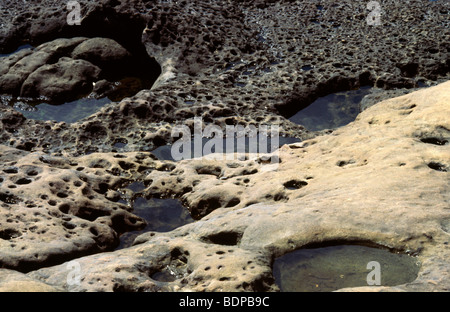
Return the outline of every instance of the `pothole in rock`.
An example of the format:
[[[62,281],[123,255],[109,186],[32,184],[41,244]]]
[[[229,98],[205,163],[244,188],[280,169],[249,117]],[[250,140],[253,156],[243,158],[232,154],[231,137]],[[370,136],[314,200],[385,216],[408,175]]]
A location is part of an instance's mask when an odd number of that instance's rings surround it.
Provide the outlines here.
[[[189,253],[188,251],[183,251],[178,248],[171,251],[170,258],[170,263],[165,266],[165,267],[158,271],[153,273],[150,277],[155,281],[164,283],[171,282],[184,277],[191,272],[187,268],[188,259]]]
[[[328,292],[348,287],[373,286],[394,286],[412,282],[417,278],[420,267],[418,259],[406,254],[394,253],[384,249],[355,245],[339,245],[320,248],[300,249],[280,257],[275,260],[273,267],[273,273],[277,284],[282,292]]]
[[[125,233],[120,236],[120,243],[117,249],[122,249],[131,246],[134,240],[137,236],[149,231],[162,232],[167,232],[194,221],[189,212],[181,203],[179,200],[173,199],[159,199],[155,198],[147,199],[139,197],[134,200],[133,207],[133,213],[138,216],[146,220],[147,225],[143,230]]]
[[[305,108],[299,111],[294,115],[289,118],[290,121],[304,126],[311,131],[318,131],[326,129],[334,129],[346,125],[354,120],[360,112],[360,104],[363,98],[370,93],[371,87],[366,86],[356,90],[333,93],[323,97],[321,97]]]
[[[232,139],[226,139],[226,138],[218,140],[222,149],[221,153],[230,153],[243,152],[247,153],[251,151],[257,150],[260,155],[271,151],[272,147],[271,137],[267,138],[267,141],[260,141],[260,137],[257,135],[256,146],[251,143],[251,140],[246,135],[245,140],[242,140],[243,144],[236,138]],[[202,138],[202,147],[199,155],[196,155],[195,141],[193,138],[190,143],[190,158],[202,157],[216,152],[216,148],[212,143],[212,139],[208,138]],[[168,160],[175,161],[172,149],[173,145],[169,144],[158,147],[151,152],[160,160]],[[278,147],[288,144],[296,143],[301,141],[300,139],[292,137],[279,137],[278,143]],[[180,154],[184,152],[184,147],[181,145],[178,151]],[[186,157],[182,159],[187,159]]]
[[[149,56],[142,53],[141,49],[137,48],[124,47],[115,40],[101,37],[90,38],[86,37],[76,37],[72,38],[62,38],[47,42],[35,47],[28,45],[22,46],[13,53],[6,55],[0,55],[0,104],[12,106],[30,119],[63,121],[69,123],[77,121],[93,114],[106,104],[120,101],[126,97],[133,96],[141,90],[151,88],[161,72],[161,68],[157,62]]]

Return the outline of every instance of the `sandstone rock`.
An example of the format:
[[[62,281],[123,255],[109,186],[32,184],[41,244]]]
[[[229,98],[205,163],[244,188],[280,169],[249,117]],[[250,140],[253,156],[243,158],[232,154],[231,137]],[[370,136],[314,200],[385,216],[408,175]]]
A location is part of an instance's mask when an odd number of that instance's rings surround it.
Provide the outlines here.
[[[31,153],[6,147],[1,145],[0,187],[0,267],[9,268],[24,272],[45,266],[55,264],[84,255],[114,249],[119,243],[119,235],[127,231],[140,229],[145,226],[145,221],[130,212],[130,207],[117,201],[121,198],[108,196],[108,190],[117,190],[125,186],[138,172],[156,166],[155,161],[150,154],[116,155],[100,158],[94,154],[77,159],[51,156],[39,153]]]
[[[375,84],[384,88],[413,88],[417,83],[449,78],[447,9],[444,1],[408,1],[408,8],[394,0],[382,1],[382,26],[367,25],[367,7],[354,1],[345,0],[320,6],[308,1],[245,1],[238,4],[228,1],[98,1],[78,0],[84,9],[81,27],[67,26],[67,9],[52,0],[24,6],[20,0],[6,2],[0,18],[0,50],[12,51],[26,41],[36,46],[56,38],[93,36],[113,39],[130,52],[145,56],[145,50],[161,64],[163,72],[155,87],[103,108],[98,113],[73,124],[28,120],[8,107],[0,107],[0,140],[5,161],[0,183],[3,219],[14,221],[2,223],[2,244],[5,266],[38,270],[27,275],[65,290],[175,290],[217,291],[224,290],[268,291],[277,290],[271,275],[271,262],[276,257],[305,246],[343,242],[379,245],[415,255],[423,263],[418,277],[413,283],[371,290],[402,291],[448,290],[449,221],[448,96],[448,83],[372,106],[364,111],[355,122],[343,128],[321,133],[311,133],[285,119],[318,97],[331,93]],[[283,147],[279,154],[281,162],[277,170],[271,170],[259,156],[249,154],[247,160],[162,162],[135,153],[173,142],[170,133],[175,122],[191,125],[194,117],[219,125],[279,124],[282,134],[302,138],[304,142]],[[80,285],[67,285],[68,261],[81,256],[113,249],[119,232],[134,229],[128,209],[120,204],[115,182],[145,181],[144,194],[150,197],[179,197],[199,220],[168,233],[148,233],[139,237],[129,249],[77,258],[83,273]],[[25,174],[25,161],[43,170],[37,181]],[[104,154],[117,151],[118,141],[132,154]],[[0,70],[11,69],[18,61],[7,58]],[[56,189],[69,187],[68,197],[60,198]],[[69,183],[82,181],[85,194]],[[86,201],[95,209],[87,210],[75,203]],[[71,205],[69,211],[56,209],[67,202]],[[43,166],[35,155],[47,155]],[[32,249],[16,253],[18,245]],[[44,217],[31,215],[39,209]],[[94,225],[98,235],[87,230]],[[32,231],[47,231],[45,237]],[[56,239],[52,245],[45,239]]]
[[[418,278],[413,282],[392,287],[370,288],[371,291],[446,291],[450,290],[448,258],[450,252],[449,169],[450,126],[448,118],[450,81],[440,85],[382,102],[369,108],[359,115],[356,121],[327,135],[282,147],[279,153],[281,162],[276,170],[263,170],[265,164],[250,159],[244,161],[186,160],[178,163],[168,171],[152,171],[148,176],[149,187],[143,192],[150,192],[154,197],[157,188],[162,196],[166,193],[184,197],[191,210],[195,208],[195,198],[209,193],[212,186],[225,192],[233,192],[235,185],[240,185],[239,204],[227,208],[225,202],[201,219],[167,233],[148,232],[135,239],[135,246],[108,254],[89,256],[77,260],[85,270],[81,283],[74,289],[91,291],[134,290],[196,291],[265,290],[278,290],[270,273],[272,259],[296,249],[313,244],[317,246],[338,243],[353,243],[377,245],[414,255],[421,263]],[[70,289],[65,284],[67,267],[62,265],[30,272],[29,276],[53,285]],[[242,170],[249,163],[258,170],[249,175]],[[366,291],[367,287],[342,290],[345,291]],[[173,189],[175,178],[181,185]]]
[[[5,269],[0,269],[0,292],[57,292],[62,290],[57,288],[56,288],[31,278],[24,274],[16,271]]]
[[[102,254],[76,259],[80,268],[80,284],[71,286],[66,284],[68,270],[66,264],[31,272],[27,275],[38,280],[46,280],[52,285],[61,285],[66,289],[72,291],[170,291],[185,290],[202,291],[206,290],[219,291],[265,291],[270,290],[271,273],[268,260],[257,251],[250,251],[230,246],[223,246],[206,244],[195,240],[172,237],[153,233],[154,237],[151,242],[106,254]]]

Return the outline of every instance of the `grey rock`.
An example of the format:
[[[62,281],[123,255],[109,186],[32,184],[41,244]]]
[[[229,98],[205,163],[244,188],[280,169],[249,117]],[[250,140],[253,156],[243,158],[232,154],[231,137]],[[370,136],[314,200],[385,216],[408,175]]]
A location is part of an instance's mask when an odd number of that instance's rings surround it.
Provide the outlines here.
[[[76,37],[74,38],[61,38],[41,44],[35,49],[38,51],[42,51],[50,53],[54,56],[58,57],[70,54],[74,48],[84,41],[89,39],[85,37]]]
[[[0,93],[18,95],[21,87],[24,82],[28,77],[32,73],[37,69],[45,64],[50,60],[51,54],[44,51],[38,51],[22,58],[9,68],[9,72],[0,77]]]
[[[124,67],[130,59],[131,55],[126,49],[114,40],[107,38],[93,38],[85,41],[78,45],[71,54],[72,58],[86,60],[102,68],[105,74],[112,75],[123,71]]]
[[[101,69],[85,60],[74,60],[63,56],[56,64],[44,65],[32,73],[24,82],[21,89],[21,96],[28,97],[35,97],[44,96],[54,101],[64,101],[69,102],[89,93],[93,87],[93,82],[99,79]]]

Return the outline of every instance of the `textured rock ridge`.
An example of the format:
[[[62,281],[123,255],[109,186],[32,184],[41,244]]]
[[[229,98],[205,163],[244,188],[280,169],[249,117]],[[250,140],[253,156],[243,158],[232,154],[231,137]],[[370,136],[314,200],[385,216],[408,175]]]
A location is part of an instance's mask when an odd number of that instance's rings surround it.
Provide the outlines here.
[[[416,87],[420,84],[433,84],[449,75],[449,48],[448,7],[445,1],[424,2],[419,0],[400,5],[395,1],[384,1],[382,25],[375,27],[367,24],[368,11],[365,4],[348,1],[319,5],[312,1],[262,3],[254,1],[231,2],[227,1],[103,1],[79,1],[82,11],[82,24],[78,27],[67,25],[67,11],[65,7],[51,1],[38,4],[30,1],[29,6],[14,6],[14,0],[3,6],[2,21],[6,25],[0,38],[5,44],[0,47],[11,52],[20,42],[38,45],[57,38],[99,37],[112,39],[129,51],[144,65],[145,56],[155,58],[162,71],[152,90],[144,90],[118,104],[113,103],[85,120],[67,126],[60,134],[68,144],[64,145],[37,121],[28,121],[20,126],[20,130],[3,136],[1,142],[15,146],[18,137],[40,137],[30,144],[36,149],[43,149],[49,152],[67,152],[75,155],[93,151],[104,152],[112,151],[116,142],[126,141],[128,150],[148,150],[173,141],[167,128],[175,122],[186,123],[194,117],[202,117],[205,122],[220,125],[279,124],[283,135],[307,139],[317,135],[286,119],[318,97],[334,92],[373,85],[383,89]],[[92,129],[92,123],[97,131],[84,133],[85,128]]]
[[[233,193],[236,186],[240,184],[239,203],[227,208],[225,202],[199,220],[168,233],[146,233],[137,238],[134,247],[110,253],[84,257],[77,259],[86,274],[75,290],[193,290],[197,291],[278,290],[271,275],[271,265],[274,258],[296,249],[307,246],[323,246],[334,243],[355,243],[388,248],[415,256],[422,263],[418,278],[410,283],[393,287],[342,289],[346,291],[398,291],[412,291],[449,290],[448,278],[449,232],[450,209],[449,202],[450,126],[448,118],[450,91],[449,82],[380,103],[362,112],[356,121],[330,134],[302,142],[284,146],[280,151],[281,163],[276,171],[260,170],[265,164],[251,163],[257,171],[250,175],[228,169],[231,162],[211,161],[201,163],[197,160],[179,162],[168,171],[152,171],[148,176],[152,181],[143,192],[154,195],[156,184],[162,195],[165,186],[178,196],[182,195],[188,203],[197,203],[196,198],[214,196],[213,189],[218,189],[224,194]],[[32,271],[28,275],[55,286],[68,289],[64,279],[67,270],[64,265]],[[177,273],[169,280],[158,280],[158,274],[164,274],[168,269]],[[172,179],[178,178],[178,188],[173,189]],[[191,186],[190,192],[182,188],[183,184]],[[238,163],[244,165],[251,159]],[[229,179],[219,179],[226,174]],[[101,283],[92,283],[97,278]],[[203,174],[193,174],[194,170]]]

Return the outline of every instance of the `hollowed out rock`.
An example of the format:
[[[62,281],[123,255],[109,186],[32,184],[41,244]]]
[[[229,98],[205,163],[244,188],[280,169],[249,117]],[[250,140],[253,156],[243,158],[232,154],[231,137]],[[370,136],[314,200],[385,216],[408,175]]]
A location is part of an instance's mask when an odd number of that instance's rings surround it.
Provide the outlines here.
[[[301,187],[308,185],[308,183],[304,181],[296,180],[289,180],[283,184],[287,189],[291,189],[291,190],[303,188]]]
[[[211,243],[220,245],[233,246],[239,244],[240,241],[242,236],[242,233],[231,231],[224,231],[222,232],[216,233],[202,238],[203,241]]]
[[[287,254],[275,260],[273,270],[275,281],[283,292],[326,292],[348,287],[371,286],[393,286],[413,282],[417,277],[420,265],[417,259],[405,254],[394,253],[384,249],[375,248],[356,245],[339,245],[320,248],[308,249],[301,249]]]

